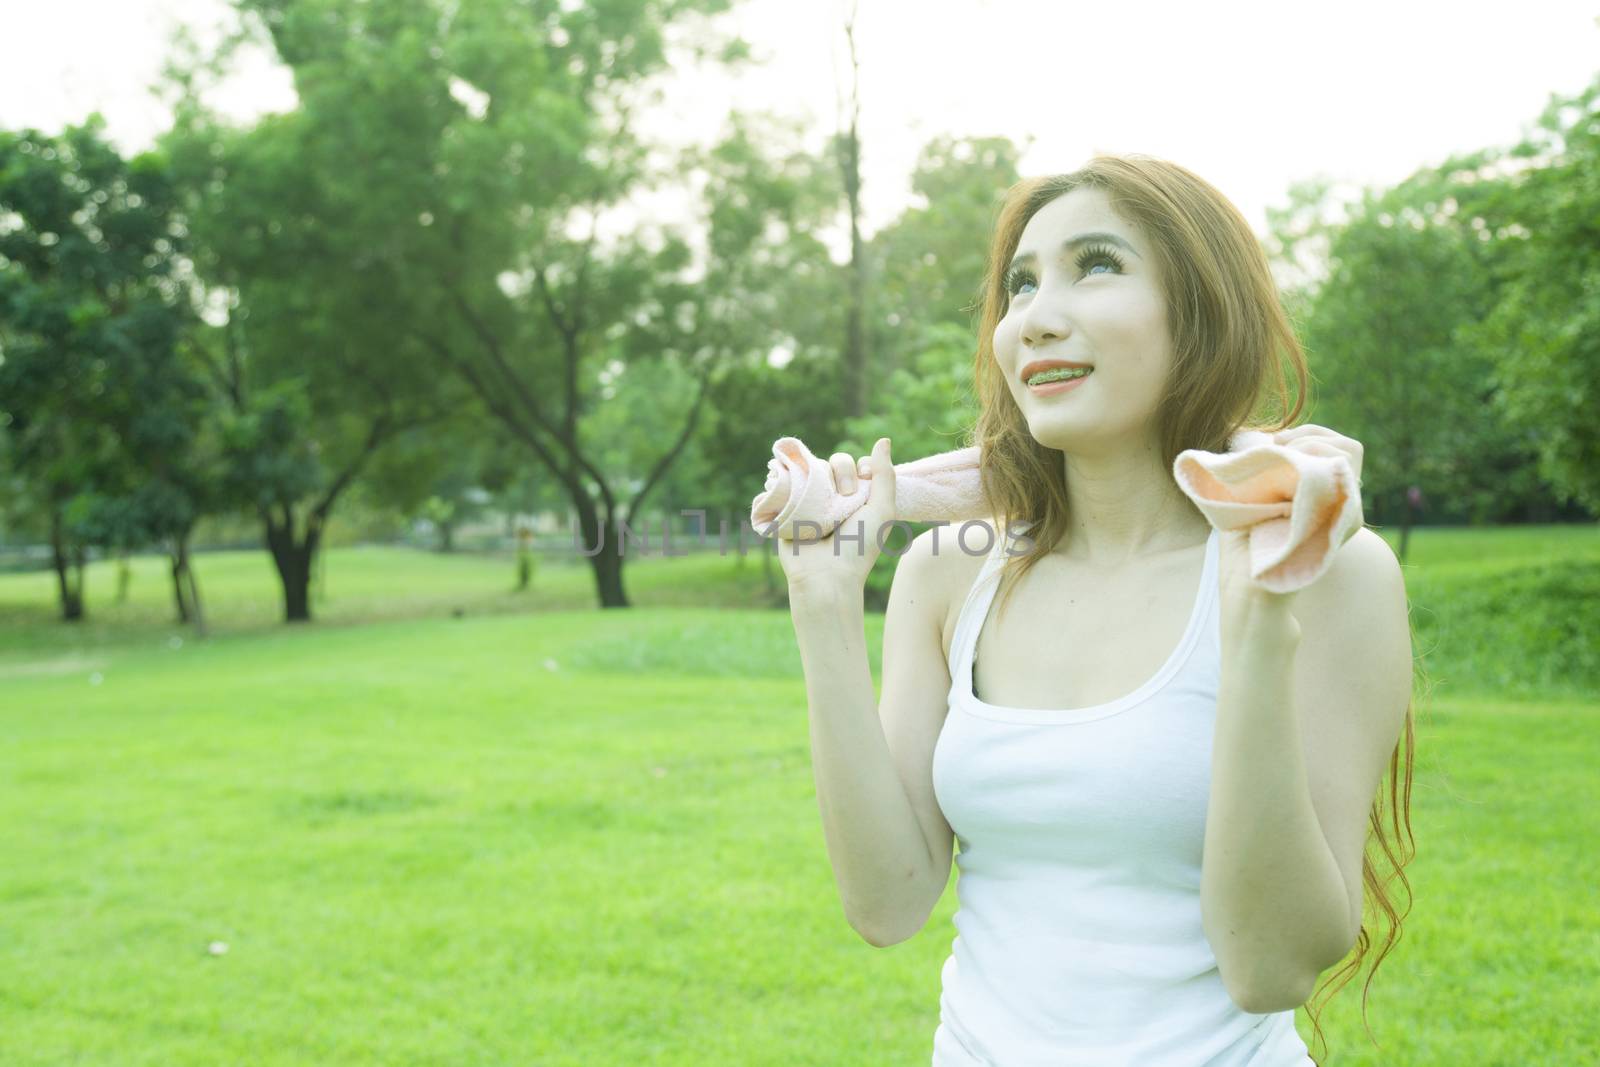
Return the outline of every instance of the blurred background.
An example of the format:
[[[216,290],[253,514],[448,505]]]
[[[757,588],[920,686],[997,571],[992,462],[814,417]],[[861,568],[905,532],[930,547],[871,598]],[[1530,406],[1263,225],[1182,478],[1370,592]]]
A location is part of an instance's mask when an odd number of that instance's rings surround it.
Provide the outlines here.
[[[1139,152],[1178,161],[1220,187],[1258,230],[1314,375],[1304,417],[1364,442],[1364,514],[1401,558],[1411,600],[1419,695],[1416,912],[1368,997],[1368,1040],[1355,982],[1323,1017],[1336,1064],[1572,1063],[1597,1052],[1580,1020],[1600,1008],[1597,817],[1581,798],[1600,749],[1600,421],[1600,18],[1580,3],[1475,11],[1439,4],[1109,6],[714,0],[68,0],[0,4],[0,826],[0,1061],[7,1063],[926,1063],[954,892],[912,942],[872,950],[843,921],[817,821],[800,666],[773,544],[744,531],[777,436],[860,455],[888,435],[898,462],[958,447],[972,419],[975,304],[995,208],[1018,178],[1074,169],[1096,152]],[[893,555],[868,579],[868,648],[875,675]]]

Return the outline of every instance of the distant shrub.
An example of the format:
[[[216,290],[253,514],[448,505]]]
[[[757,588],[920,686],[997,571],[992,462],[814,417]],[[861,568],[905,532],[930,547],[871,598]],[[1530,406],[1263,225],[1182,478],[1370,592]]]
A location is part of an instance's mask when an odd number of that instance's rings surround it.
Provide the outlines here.
[[[1566,560],[1543,565],[1477,573],[1461,572],[1429,581],[1424,575],[1408,576],[1418,652],[1427,657],[1429,676],[1446,691],[1488,690],[1507,695],[1565,693],[1594,696],[1600,688],[1600,560]]]

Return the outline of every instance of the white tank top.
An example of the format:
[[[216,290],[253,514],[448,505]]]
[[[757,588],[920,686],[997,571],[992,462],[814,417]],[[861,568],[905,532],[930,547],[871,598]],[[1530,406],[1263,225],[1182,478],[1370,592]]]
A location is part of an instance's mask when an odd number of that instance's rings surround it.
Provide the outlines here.
[[[1203,576],[1185,632],[1165,664],[1137,690],[1104,704],[1070,709],[1026,709],[989,704],[974,695],[972,666],[978,635],[996,592],[1008,541],[998,536],[959,614],[950,655],[952,689],[931,765],[936,796],[958,842],[956,936],[941,972],[940,1020],[933,1042],[932,1067],[1313,1067],[1290,1012],[1247,1014],[1227,994],[1200,919],[1201,866],[1220,660],[1218,532],[1213,528],[1206,545]]]

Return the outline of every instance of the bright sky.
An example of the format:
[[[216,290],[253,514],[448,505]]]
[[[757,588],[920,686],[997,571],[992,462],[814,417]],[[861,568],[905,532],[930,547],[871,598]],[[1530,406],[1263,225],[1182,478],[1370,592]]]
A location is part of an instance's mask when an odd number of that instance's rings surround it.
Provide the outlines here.
[[[1575,94],[1600,70],[1600,21],[1585,3],[1532,0],[1514,5],[1352,0],[1339,4],[1145,2],[1137,4],[1044,3],[1037,0],[859,0],[856,39],[861,68],[865,227],[870,234],[911,202],[908,176],[921,145],[940,132],[1033,139],[1022,166],[1027,175],[1075,168],[1096,151],[1147,153],[1177,161],[1215,183],[1263,233],[1268,205],[1282,204],[1289,183],[1322,173],[1345,185],[1391,183],[1456,151],[1514,142],[1554,93]],[[203,32],[228,19],[226,0],[0,0],[0,126],[57,128],[98,108],[124,149],[144,147],[168,118],[146,88],[157,75],[171,27],[179,21]],[[731,21],[766,61],[737,81],[687,74],[668,95],[652,132],[675,141],[714,139],[730,106],[812,117],[815,146],[836,123],[837,93],[849,71],[842,28],[849,0],[739,0]],[[215,101],[240,116],[293,105],[288,75],[260,56]]]

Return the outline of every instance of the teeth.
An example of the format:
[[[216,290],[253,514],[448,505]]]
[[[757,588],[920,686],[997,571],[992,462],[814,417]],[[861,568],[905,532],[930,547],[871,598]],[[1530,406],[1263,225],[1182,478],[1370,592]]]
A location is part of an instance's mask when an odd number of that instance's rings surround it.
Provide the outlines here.
[[[1091,372],[1092,368],[1055,368],[1038,372],[1027,379],[1027,384],[1031,385],[1042,384],[1054,381],[1076,378],[1085,376]]]

